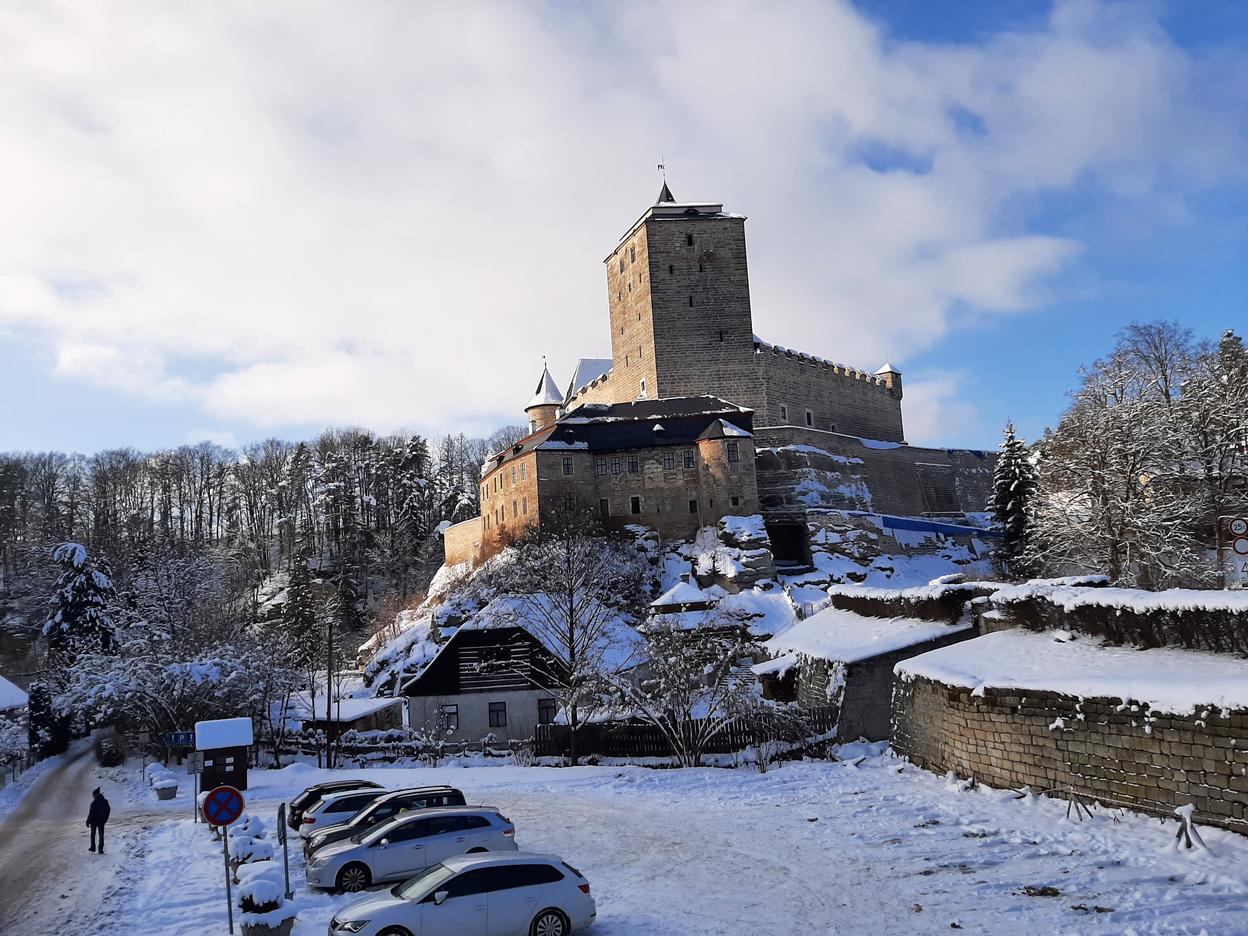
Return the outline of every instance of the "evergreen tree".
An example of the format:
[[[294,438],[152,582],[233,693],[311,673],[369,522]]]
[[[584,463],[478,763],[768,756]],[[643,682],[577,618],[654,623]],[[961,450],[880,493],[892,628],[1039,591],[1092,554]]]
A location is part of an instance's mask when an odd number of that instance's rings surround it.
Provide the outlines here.
[[[1025,556],[1029,535],[1029,509],[1035,486],[1035,473],[1025,442],[1017,437],[1013,422],[1006,424],[1004,438],[999,448],[999,455],[994,471],[991,511],[993,519],[1002,531],[1002,537],[996,550],[994,560],[999,570],[1006,575],[1021,577],[1028,575],[1028,565]]]
[[[55,711],[52,696],[48,685],[42,681],[31,682],[28,691],[28,743],[31,752],[39,759],[62,753],[68,748],[69,732],[66,719]]]
[[[108,567],[104,562],[91,560],[84,545],[70,542],[56,546],[51,556],[62,570],[55,584],[49,613],[43,628],[44,635],[48,637],[51,650],[67,665],[81,652],[107,652],[110,648],[115,627],[112,613],[116,605],[116,596]]]

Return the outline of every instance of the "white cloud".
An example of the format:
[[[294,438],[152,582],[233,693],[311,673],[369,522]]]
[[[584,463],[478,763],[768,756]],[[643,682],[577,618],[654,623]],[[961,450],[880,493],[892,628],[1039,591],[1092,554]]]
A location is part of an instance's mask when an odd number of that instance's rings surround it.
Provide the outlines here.
[[[950,445],[967,444],[968,439],[993,438],[993,428],[985,427],[976,406],[963,398],[967,376],[954,372],[929,372],[920,374],[914,379],[904,383],[903,411],[907,441],[915,445]]]
[[[649,167],[665,152],[677,196],[720,200],[748,214],[756,331],[774,341],[872,369],[886,357],[900,365],[947,334],[957,307],[998,315],[1033,308],[1082,245],[1054,233],[1027,229],[1028,199],[1089,184],[1151,217],[1157,205],[1174,218],[1186,193],[1237,170],[1244,157],[1244,117],[1210,89],[1226,74],[1176,48],[1145,13],[1092,3],[1060,3],[1046,31],[995,36],[978,46],[895,42],[849,5],[702,3],[578,6],[534,4],[173,4],[60,2],[0,9],[0,204],[0,324],[47,336],[61,375],[76,375],[144,399],[185,399],[239,430],[308,422],[442,430],[515,418],[545,353],[562,382],[576,357],[609,353],[602,258],[658,189]],[[873,148],[931,167],[927,172],[869,169],[861,160]],[[911,425],[926,418],[919,403],[907,408]]]
[[[196,445],[202,442],[210,442],[223,448],[237,451],[241,449],[240,442],[233,432],[228,430],[204,428],[193,429],[186,434],[186,444]]]

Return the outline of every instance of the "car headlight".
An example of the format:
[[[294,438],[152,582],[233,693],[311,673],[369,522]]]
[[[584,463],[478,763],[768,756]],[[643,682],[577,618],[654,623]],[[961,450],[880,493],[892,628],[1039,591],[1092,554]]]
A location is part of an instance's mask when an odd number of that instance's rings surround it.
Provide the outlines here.
[[[309,870],[316,870],[325,867],[329,862],[329,858],[313,858],[308,865]]]
[[[354,933],[358,932],[370,921],[364,920],[357,921],[339,921],[338,928],[341,932]]]

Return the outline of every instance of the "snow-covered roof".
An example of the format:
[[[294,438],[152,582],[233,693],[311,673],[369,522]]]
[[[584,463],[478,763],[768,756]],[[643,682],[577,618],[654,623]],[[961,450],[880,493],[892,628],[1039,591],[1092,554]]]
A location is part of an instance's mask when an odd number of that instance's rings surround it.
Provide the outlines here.
[[[651,607],[658,608],[689,604],[713,602],[713,597],[709,595],[692,582],[686,581],[681,581],[658,598],[651,602]]]
[[[565,399],[558,389],[557,385],[548,367],[544,367],[543,373],[540,379],[533,397],[526,406],[526,410],[534,407],[552,405],[561,406]]]
[[[1140,649],[1107,645],[1099,638],[1073,636],[1065,630],[1041,633],[1012,628],[928,652],[898,663],[894,670],[900,678],[923,677],[953,686],[1048,691],[1079,697],[1106,697],[1147,704],[1154,710],[1187,715],[1204,706],[1226,709],[1248,709],[1248,661],[1206,652],[1173,648]]]
[[[197,751],[212,750],[222,748],[250,746],[254,743],[253,724],[250,717],[239,717],[238,718],[211,720],[197,722],[194,727],[195,733],[195,746]]]
[[[942,622],[907,618],[876,618],[862,616],[850,611],[829,608],[801,621],[767,642],[765,646],[774,655],[804,654],[811,657],[848,663],[854,663],[971,629],[971,624],[948,625]]]
[[[578,361],[564,399],[569,400],[591,383],[607,374],[613,367],[613,359],[582,358]]]
[[[336,701],[320,695],[315,699],[315,710],[304,693],[296,701],[293,716],[301,720],[349,722],[366,717],[391,706],[403,704],[404,698],[349,698]],[[329,714],[327,719],[326,712],[327,702]]]
[[[27,693],[0,675],[0,712],[24,707],[29,703]]]
[[[876,375],[883,375],[891,373],[900,375],[901,372],[895,369],[889,362],[885,362],[876,372]]]

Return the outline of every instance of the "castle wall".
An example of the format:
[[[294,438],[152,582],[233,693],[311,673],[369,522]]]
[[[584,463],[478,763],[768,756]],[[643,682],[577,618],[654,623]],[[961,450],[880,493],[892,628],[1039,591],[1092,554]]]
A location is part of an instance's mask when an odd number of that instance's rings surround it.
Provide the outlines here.
[[[521,537],[538,518],[537,452],[531,451],[505,463],[482,478],[480,494],[483,539],[488,543],[501,545]]]
[[[984,511],[989,500],[995,454],[964,449],[933,449],[903,445],[873,446],[854,436],[791,426],[765,426],[754,430],[758,454],[757,473],[761,511],[766,514],[800,514],[811,508],[853,509],[904,516],[923,516]]]
[[[813,428],[886,441],[904,441],[900,391],[895,393],[878,377],[849,369],[818,359],[795,354],[764,344],[754,356],[754,363],[763,392],[763,398],[756,411],[757,424],[771,426],[805,426],[807,409],[811,413]]]
[[[443,539],[445,563],[451,565],[466,563],[476,563],[480,560],[483,534],[483,518],[478,516],[449,527],[445,532]]]
[[[608,290],[613,366],[609,381],[604,381],[598,393],[577,402],[627,402],[638,397],[644,380],[647,399],[659,398],[659,382],[656,375],[654,320],[651,309],[651,260],[649,254],[648,226],[642,225],[620,244],[605,262]]]

